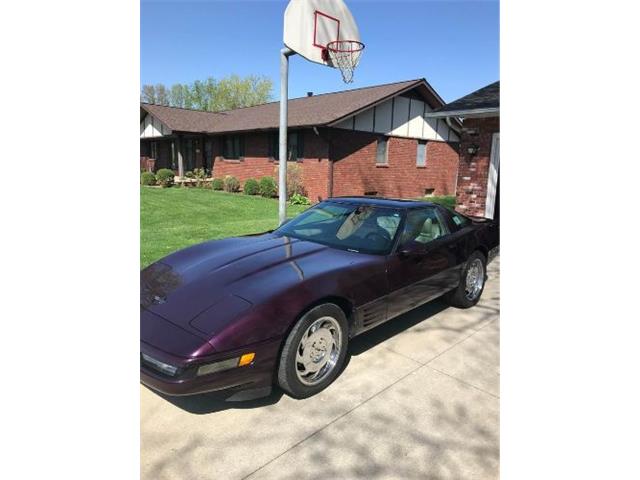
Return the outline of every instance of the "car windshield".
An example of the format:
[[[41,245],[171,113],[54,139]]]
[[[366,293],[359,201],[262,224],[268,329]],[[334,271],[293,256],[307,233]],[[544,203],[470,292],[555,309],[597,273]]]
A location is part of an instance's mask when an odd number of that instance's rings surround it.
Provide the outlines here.
[[[376,254],[387,254],[391,250],[401,219],[401,212],[397,209],[366,205],[350,204],[334,202],[323,202],[306,211],[279,228],[274,233],[315,242],[349,251]]]

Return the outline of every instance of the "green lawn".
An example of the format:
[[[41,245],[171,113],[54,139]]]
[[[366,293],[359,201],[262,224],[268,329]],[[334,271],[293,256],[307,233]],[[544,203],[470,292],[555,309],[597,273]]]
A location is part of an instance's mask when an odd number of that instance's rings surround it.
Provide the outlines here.
[[[142,268],[176,250],[208,240],[266,231],[277,227],[278,205],[277,199],[267,199],[260,197],[229,193],[197,188],[165,188],[141,187],[140,208],[141,252],[141,264]],[[306,206],[287,206],[288,216],[294,216],[306,209]]]

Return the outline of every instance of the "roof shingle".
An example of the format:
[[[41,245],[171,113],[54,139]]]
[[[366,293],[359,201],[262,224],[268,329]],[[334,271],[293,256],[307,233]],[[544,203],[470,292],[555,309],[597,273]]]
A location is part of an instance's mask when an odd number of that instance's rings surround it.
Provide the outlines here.
[[[209,112],[141,103],[141,108],[155,117],[174,131],[205,133],[218,133],[279,128],[279,101],[265,104],[220,112]],[[362,88],[293,99],[288,100],[288,117],[289,127],[317,126],[330,124],[392,96],[426,83],[424,79],[408,81]],[[435,97],[441,105],[439,97]]]
[[[500,103],[500,82],[497,81],[443,106],[433,112],[432,116],[442,116],[441,114],[449,112],[455,112],[458,114],[465,112],[470,112],[484,110],[493,110],[498,111]]]

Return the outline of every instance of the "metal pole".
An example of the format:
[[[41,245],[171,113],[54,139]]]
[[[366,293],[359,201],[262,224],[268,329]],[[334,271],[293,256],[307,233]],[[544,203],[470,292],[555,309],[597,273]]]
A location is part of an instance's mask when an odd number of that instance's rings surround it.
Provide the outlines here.
[[[296,53],[288,48],[281,49],[280,64],[280,111],[279,134],[279,152],[278,156],[279,162],[279,224],[282,225],[286,219],[286,206],[287,194],[286,181],[287,159],[287,140],[288,118],[288,78],[289,56]]]

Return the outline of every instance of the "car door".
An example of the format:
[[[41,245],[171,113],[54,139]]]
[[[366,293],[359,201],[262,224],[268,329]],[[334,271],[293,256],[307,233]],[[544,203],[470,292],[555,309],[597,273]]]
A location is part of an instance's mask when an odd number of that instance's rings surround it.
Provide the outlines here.
[[[387,259],[387,275],[389,288],[388,305],[388,318],[394,317],[433,299],[454,288],[458,281],[456,273],[457,255],[457,243],[453,242],[448,222],[436,206],[408,210],[397,248]]]
[[[473,230],[472,224],[470,220],[462,215],[442,207],[438,207],[441,215],[447,222],[450,233],[448,237],[449,248],[451,253],[455,256],[455,276],[459,279],[467,259],[471,252],[470,247],[470,236]]]

